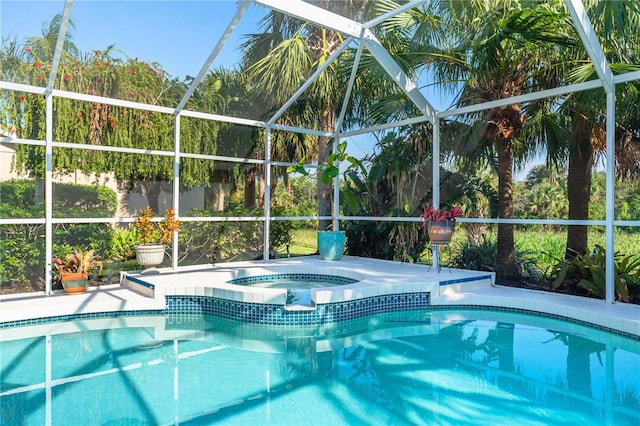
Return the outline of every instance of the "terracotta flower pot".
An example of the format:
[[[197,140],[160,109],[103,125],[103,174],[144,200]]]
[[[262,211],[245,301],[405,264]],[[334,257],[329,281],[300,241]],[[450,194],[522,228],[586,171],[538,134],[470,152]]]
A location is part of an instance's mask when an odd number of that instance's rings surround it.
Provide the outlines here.
[[[88,273],[61,273],[60,276],[64,290],[65,294],[78,294],[82,293],[86,291],[88,278]]]

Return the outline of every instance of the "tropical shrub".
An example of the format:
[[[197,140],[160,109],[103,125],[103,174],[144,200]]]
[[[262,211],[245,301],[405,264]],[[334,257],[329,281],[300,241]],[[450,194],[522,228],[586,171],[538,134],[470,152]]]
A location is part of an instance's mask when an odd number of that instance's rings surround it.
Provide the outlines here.
[[[0,285],[5,285],[10,282],[19,283],[30,283],[33,287],[38,279],[42,279],[46,259],[44,255],[44,224],[0,225]],[[114,216],[117,208],[117,196],[113,190],[100,186],[53,183],[53,216],[59,218],[93,217],[98,212],[107,217]],[[88,247],[109,256],[113,229],[110,224],[99,223],[89,224],[72,224],[58,223],[53,225],[53,252],[62,253],[65,247]],[[36,197],[37,187],[35,180],[14,180],[0,183],[0,216],[14,218],[44,218],[44,202]]]
[[[601,245],[595,245],[593,250],[586,254],[578,254],[567,260],[560,261],[551,272],[552,286],[556,290],[562,286],[579,287],[596,297],[603,299],[606,297],[606,250]],[[614,291],[616,300],[629,302],[629,288],[636,294],[640,285],[640,255],[625,255],[617,251],[614,255]]]
[[[461,269],[466,269],[493,272],[496,262],[497,245],[496,240],[483,235],[479,242],[472,241],[468,239],[456,242],[453,250],[454,252],[448,262],[448,266]],[[539,283],[543,281],[543,274],[538,264],[538,253],[532,252],[516,247],[516,262],[518,266],[519,273],[522,279],[532,283]]]

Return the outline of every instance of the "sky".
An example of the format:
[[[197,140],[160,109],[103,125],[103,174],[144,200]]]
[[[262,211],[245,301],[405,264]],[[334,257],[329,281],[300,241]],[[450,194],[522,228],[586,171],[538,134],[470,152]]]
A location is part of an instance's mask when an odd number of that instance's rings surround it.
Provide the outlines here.
[[[200,0],[192,1],[142,0],[75,0],[72,5],[71,18],[75,25],[73,41],[84,54],[106,49],[110,45],[129,57],[148,62],[156,62],[173,78],[183,79],[187,76],[196,76],[229,25],[238,8],[236,0]],[[64,0],[0,0],[0,34],[3,39],[16,37],[20,42],[28,37],[41,36],[43,23],[64,11]],[[245,35],[258,32],[260,19],[268,9],[251,4],[212,66],[232,67],[241,57],[240,47]],[[349,138],[348,152],[358,158],[373,152],[376,140],[367,135]],[[450,101],[439,98],[430,90],[424,94],[437,110],[446,110]]]
[[[157,62],[173,77],[183,78],[188,75],[195,76],[199,71],[236,13],[238,6],[234,0],[202,1],[112,1],[74,0],[70,16],[75,25],[72,38],[80,50],[87,53],[97,50],[104,50],[110,44],[130,57],[149,62]],[[64,11],[64,0],[37,1],[33,0],[0,0],[0,32],[3,39],[17,37],[19,41],[31,36],[41,36],[43,22]],[[264,14],[265,8],[253,5],[248,9],[223,50],[213,64],[231,66],[241,57],[238,47],[243,40],[242,35],[257,32],[259,18]]]

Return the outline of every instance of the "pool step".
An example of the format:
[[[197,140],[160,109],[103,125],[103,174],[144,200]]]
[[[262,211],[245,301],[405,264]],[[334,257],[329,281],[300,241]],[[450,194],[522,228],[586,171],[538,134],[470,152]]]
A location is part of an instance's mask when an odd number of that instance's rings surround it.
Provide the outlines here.
[[[316,308],[314,304],[309,305],[297,304],[286,304],[284,308],[285,308],[285,311],[314,311]]]

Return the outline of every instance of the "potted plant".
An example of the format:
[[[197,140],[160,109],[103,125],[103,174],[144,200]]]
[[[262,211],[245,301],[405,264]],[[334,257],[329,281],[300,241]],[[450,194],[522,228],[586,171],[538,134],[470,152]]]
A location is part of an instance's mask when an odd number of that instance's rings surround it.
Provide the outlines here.
[[[81,248],[74,248],[73,252],[63,257],[57,257],[52,259],[52,264],[58,274],[57,278],[61,281],[66,294],[77,294],[85,292],[87,287],[88,276],[91,271],[96,270],[100,273],[103,268],[103,262],[99,261],[93,249],[84,252]]]
[[[318,251],[321,259],[333,261],[340,260],[344,252],[346,241],[346,232],[338,229],[338,223],[337,218],[332,212],[332,230],[319,230],[317,236]],[[326,184],[331,184],[336,177],[340,174],[339,166],[342,161],[349,161],[346,171],[357,167],[362,168],[362,163],[357,159],[347,154],[346,150],[347,146],[347,142],[343,141],[337,145],[335,152],[329,155],[325,164],[318,166],[317,171],[320,175],[321,181]],[[287,169],[288,172],[297,172],[304,176],[308,176],[309,172],[304,166],[304,157],[300,163]]]
[[[431,244],[449,244],[453,235],[455,223],[457,217],[462,217],[463,213],[461,207],[457,205],[450,209],[445,208],[437,209],[432,205],[424,207],[420,217],[424,222],[427,229]]]
[[[152,270],[164,260],[166,246],[172,243],[174,232],[179,231],[180,222],[176,219],[174,209],[166,209],[165,217],[163,221],[153,221],[153,212],[148,205],[146,208],[140,210],[140,214],[134,223],[137,238],[139,242],[135,247],[136,257],[136,261],[146,269],[142,272],[148,272]]]

